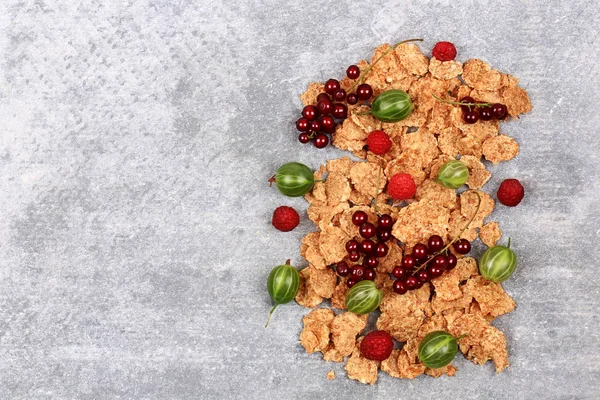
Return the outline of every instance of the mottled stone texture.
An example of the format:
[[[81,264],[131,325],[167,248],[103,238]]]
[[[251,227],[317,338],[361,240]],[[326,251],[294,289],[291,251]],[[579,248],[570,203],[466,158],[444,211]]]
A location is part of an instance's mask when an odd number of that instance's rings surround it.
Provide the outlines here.
[[[67,398],[335,399],[352,398],[593,399],[600,393],[598,254],[600,185],[599,148],[599,14],[596,1],[369,1],[47,0],[2,0],[0,8],[0,399]],[[287,199],[265,184],[268,177],[284,161],[297,160],[312,166],[345,153],[332,148],[320,150],[298,144],[293,126],[301,105],[297,97],[309,81],[341,76],[347,65],[366,57],[377,44],[422,36],[426,53],[438,39],[456,42],[461,60],[477,56],[520,78],[534,105],[534,112],[502,127],[522,145],[518,158],[490,169],[494,175],[483,189],[493,192],[503,178],[518,177],[528,190],[524,202],[514,210],[499,206],[494,215],[519,256],[519,269],[505,287],[518,303],[518,309],[494,323],[508,335],[511,368],[496,377],[492,364],[478,367],[458,356],[456,378],[395,380],[382,373],[375,388],[347,380],[340,364],[327,364],[317,355],[307,355],[298,343],[301,318],[308,310],[292,304],[279,308],[266,331],[264,325],[270,304],[265,285],[269,269],[288,258],[300,267],[299,238],[315,228],[306,218],[304,199]],[[302,211],[303,223],[292,233],[277,233],[270,225],[271,210],[284,203]],[[339,377],[332,382],[324,378],[332,367]]]

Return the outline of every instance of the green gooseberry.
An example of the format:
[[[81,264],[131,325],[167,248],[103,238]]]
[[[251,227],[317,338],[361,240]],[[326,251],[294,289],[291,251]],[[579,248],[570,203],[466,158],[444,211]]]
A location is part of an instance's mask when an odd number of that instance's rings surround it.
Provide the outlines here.
[[[510,248],[510,239],[508,245],[509,246],[496,245],[486,250],[482,256],[479,263],[479,270],[481,275],[485,278],[493,282],[499,283],[504,281],[512,275],[516,268],[517,260],[515,253]]]
[[[413,111],[413,105],[409,96],[405,91],[395,89],[386,91],[377,96],[371,105],[371,113],[379,120],[383,122],[397,122],[406,118]]]
[[[368,280],[364,280],[355,284],[347,293],[345,301],[346,308],[350,311],[360,315],[361,314],[367,314],[378,308],[383,297],[383,293],[377,289],[375,282]]]
[[[421,341],[418,348],[418,357],[422,364],[430,368],[441,368],[447,365],[453,361],[458,351],[458,345],[457,340],[463,337],[456,338],[450,334],[444,331],[433,331],[424,337]]]
[[[437,181],[447,188],[451,189],[455,189],[459,188],[464,185],[467,181],[469,177],[469,172],[467,166],[463,163],[457,160],[452,160],[447,162],[440,168]]]
[[[278,169],[274,179],[278,189],[283,194],[290,197],[297,197],[302,196],[307,193],[313,188],[315,181],[312,170],[305,165],[297,162],[290,162],[283,165]]]
[[[271,316],[277,307],[278,305],[287,303],[293,300],[296,296],[298,292],[300,284],[300,278],[298,270],[290,265],[290,260],[287,260],[286,264],[280,265],[274,268],[269,274],[267,284],[268,293],[275,304],[270,311],[265,327],[268,326]]]

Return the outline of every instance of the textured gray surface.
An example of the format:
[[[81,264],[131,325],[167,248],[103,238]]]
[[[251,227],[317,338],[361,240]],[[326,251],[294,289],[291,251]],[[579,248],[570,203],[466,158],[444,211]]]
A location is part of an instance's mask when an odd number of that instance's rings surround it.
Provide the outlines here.
[[[135,1],[3,0],[0,11],[0,398],[203,398],[415,398],[548,399],[597,398],[600,388],[598,257],[599,217],[598,54],[600,18],[595,1],[410,2],[406,1],[232,1],[176,0]],[[304,200],[284,198],[264,182],[283,161],[297,160],[312,166],[344,154],[332,148],[322,151],[297,144],[292,124],[301,106],[297,97],[309,81],[341,75],[347,65],[371,54],[376,44],[423,36],[426,52],[439,40],[452,40],[458,47],[460,60],[479,56],[499,69],[516,75],[530,94],[535,111],[502,129],[521,143],[521,154],[513,161],[491,168],[495,175],[485,188],[491,192],[505,177],[519,177],[527,187],[527,198],[517,209],[498,208],[495,214],[520,257],[519,271],[504,286],[519,304],[515,312],[496,320],[508,340],[511,367],[496,377],[492,365],[476,366],[458,356],[456,378],[395,380],[382,373],[376,386],[368,387],[346,379],[340,364],[327,364],[317,355],[306,355],[297,341],[304,309],[296,305],[280,307],[267,331],[263,326],[270,304],[264,285],[269,269],[288,258],[300,267],[299,239],[314,227],[305,219],[294,233],[278,233],[270,225],[271,210],[284,203],[305,211]],[[331,367],[339,374],[335,381],[324,380]]]

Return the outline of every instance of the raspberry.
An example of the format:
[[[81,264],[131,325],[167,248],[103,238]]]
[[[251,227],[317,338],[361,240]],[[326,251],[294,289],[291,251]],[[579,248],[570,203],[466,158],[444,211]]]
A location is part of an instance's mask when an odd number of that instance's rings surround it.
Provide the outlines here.
[[[449,61],[454,60],[457,54],[456,48],[452,43],[448,42],[438,42],[433,49],[432,54],[437,60],[442,61]]]
[[[277,229],[283,232],[287,232],[292,230],[298,226],[300,219],[299,215],[296,210],[290,207],[284,206],[280,206],[274,211],[272,221],[273,226]]]
[[[372,331],[363,338],[360,347],[360,351],[362,356],[370,360],[382,361],[388,358],[393,350],[394,344],[392,338],[388,332],[384,331]]]
[[[387,134],[383,131],[376,130],[371,132],[368,137],[367,142],[368,147],[371,152],[377,155],[383,155],[389,151],[392,146],[392,142]]]
[[[390,180],[388,184],[387,192],[393,199],[398,200],[406,200],[411,198],[415,195],[416,191],[416,185],[411,175],[404,173],[394,174]]]
[[[517,179],[505,179],[501,184],[497,192],[497,197],[500,202],[505,206],[514,207],[520,203],[524,196],[524,188],[521,184]]]

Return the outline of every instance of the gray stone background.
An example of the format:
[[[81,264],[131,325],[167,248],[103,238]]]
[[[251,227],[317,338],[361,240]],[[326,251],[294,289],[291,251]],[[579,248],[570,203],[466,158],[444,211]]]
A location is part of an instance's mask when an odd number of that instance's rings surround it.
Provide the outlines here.
[[[599,216],[599,14],[596,1],[368,1],[98,0],[2,0],[0,10],[0,399],[66,398],[311,399],[365,398],[598,399],[600,386],[598,258]],[[297,97],[310,81],[341,76],[348,65],[370,55],[377,44],[424,36],[422,47],[428,55],[435,41],[449,40],[457,44],[460,60],[478,57],[518,77],[531,96],[535,111],[502,128],[522,145],[518,158],[491,169],[494,175],[484,189],[493,192],[503,178],[516,177],[524,182],[528,195],[518,208],[498,207],[494,214],[520,257],[519,269],[505,285],[519,307],[494,323],[507,334],[511,367],[497,376],[491,362],[480,368],[458,355],[455,378],[395,380],[382,373],[374,388],[346,379],[341,364],[327,364],[317,355],[307,355],[297,341],[305,309],[291,304],[278,309],[268,330],[263,327],[270,304],[265,285],[269,270],[289,257],[296,266],[306,265],[299,255],[299,238],[315,228],[306,218],[304,200],[286,198],[265,183],[281,163],[296,159],[313,167],[345,153],[333,148],[322,150],[298,144],[293,126],[301,105]],[[292,233],[278,233],[269,224],[273,208],[286,204],[302,211],[303,223]],[[330,368],[339,374],[335,381],[324,380]]]

